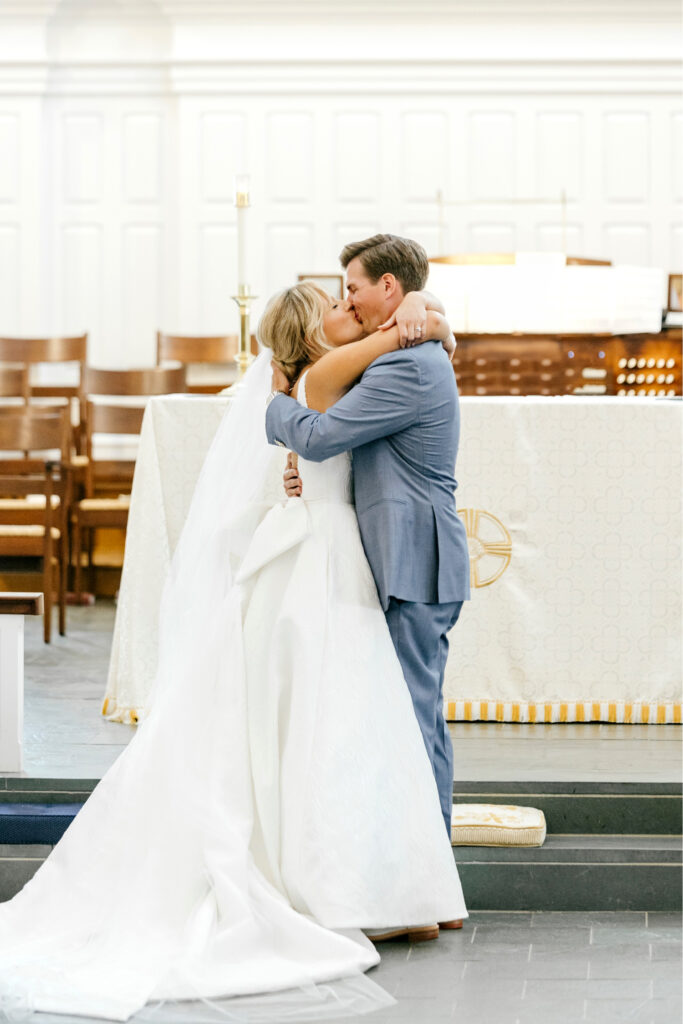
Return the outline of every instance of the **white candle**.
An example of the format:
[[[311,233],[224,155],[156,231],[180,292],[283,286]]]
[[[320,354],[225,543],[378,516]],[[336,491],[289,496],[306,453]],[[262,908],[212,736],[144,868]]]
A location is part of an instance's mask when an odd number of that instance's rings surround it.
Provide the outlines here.
[[[249,176],[240,174],[235,176],[235,203],[237,210],[237,240],[238,246],[237,261],[238,291],[246,290],[247,283],[246,254],[247,212],[249,205]]]

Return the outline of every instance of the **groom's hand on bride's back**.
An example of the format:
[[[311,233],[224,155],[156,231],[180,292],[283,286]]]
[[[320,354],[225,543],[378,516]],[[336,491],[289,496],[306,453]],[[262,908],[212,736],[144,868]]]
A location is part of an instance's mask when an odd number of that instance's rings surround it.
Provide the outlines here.
[[[290,452],[287,459],[287,465],[283,475],[283,484],[287,497],[292,497],[301,496],[303,484],[296,465],[296,460],[294,454]]]

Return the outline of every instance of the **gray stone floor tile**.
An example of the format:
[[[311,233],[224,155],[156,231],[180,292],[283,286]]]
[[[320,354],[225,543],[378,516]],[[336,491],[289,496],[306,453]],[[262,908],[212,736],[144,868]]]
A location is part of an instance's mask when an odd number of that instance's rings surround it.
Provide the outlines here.
[[[463,963],[462,979],[466,984],[489,985],[492,977],[492,966],[490,960],[468,960]],[[512,981],[523,980],[527,975],[529,964],[516,961],[507,961],[501,957],[495,966],[495,975],[496,983],[506,983]]]
[[[566,955],[562,953],[555,957],[542,960],[532,959],[524,968],[524,976],[529,979],[587,980],[589,975],[589,962],[588,958],[575,959],[572,954]]]
[[[471,959],[476,958],[472,951],[471,935],[464,934],[464,930],[455,934],[457,938],[441,934],[438,940],[430,942],[415,944],[409,948],[409,958],[411,964],[436,961],[447,962],[451,960],[460,962]]]
[[[570,1000],[584,999],[591,983],[582,979],[526,979],[524,986],[524,992],[523,997],[525,1002],[549,1003],[553,1002],[564,1004],[565,1000]]]
[[[647,939],[653,946],[663,943],[675,943],[681,945],[683,938],[680,928],[665,925],[658,927],[648,928],[644,934]]]
[[[568,1008],[560,1007],[556,1007],[551,1017],[546,1010],[535,1010],[527,1009],[522,1011],[515,1016],[513,1020],[513,1024],[585,1024],[585,1020],[582,1009],[579,1016],[573,1015]],[[484,1024],[502,1024],[498,1021],[488,1021]]]
[[[653,979],[632,978],[628,979],[591,979],[582,985],[587,999],[600,1000],[615,1000],[621,998],[645,1001],[653,998]]]
[[[672,961],[681,964],[682,957],[681,942],[665,941],[653,942],[651,946],[651,959],[654,961]]]
[[[462,966],[458,964],[451,964],[437,963],[431,964],[422,964],[419,969],[407,969],[401,973],[395,993],[396,997],[406,997],[413,998],[422,997],[431,999],[438,997],[442,999],[447,998],[453,1001],[456,991],[461,984]],[[382,984],[380,976],[378,983]]]
[[[641,957],[634,958],[623,956],[610,957],[597,959],[589,958],[589,979],[619,979],[642,978],[651,979],[671,977],[674,969],[673,961],[656,961],[645,959]]]
[[[586,929],[595,928],[608,929],[614,927],[624,928],[632,925],[643,929],[646,925],[646,912],[616,911],[575,911],[545,912],[539,911],[532,914],[532,929],[546,928],[555,929],[563,928],[570,929]]]
[[[443,1002],[437,999],[411,998],[403,998],[393,1007],[369,1015],[362,1019],[368,1023],[373,1022],[381,1024],[385,1021],[390,1022],[405,1022],[409,1024],[440,1024],[453,1020],[453,1003],[449,1001]],[[358,1024],[359,1018],[350,1018]]]
[[[634,924],[628,923],[622,926],[616,925],[608,927],[595,927],[590,929],[590,942],[591,948],[621,946],[631,944],[635,941],[645,940],[649,943],[658,942],[661,946],[663,939],[658,933],[652,929],[646,930]],[[674,936],[670,934],[666,937],[670,941]]]
[[[529,944],[482,943],[478,945],[473,944],[468,948],[463,947],[454,951],[453,955],[462,960],[486,962],[497,964],[502,958],[510,962],[525,964],[529,962]]]
[[[560,944],[550,945],[539,943],[532,943],[529,959],[530,965],[550,962],[553,963],[565,959],[573,961],[577,964],[582,962],[586,964],[590,962],[590,954],[588,946],[584,949],[569,945],[565,947]]]
[[[583,1012],[585,997],[586,982],[582,980],[560,979],[528,979],[525,984],[523,996],[523,1013],[528,1014],[534,1012],[541,1013],[545,1012],[552,1020],[551,1015],[559,1009],[569,1017],[580,1017]]]
[[[612,960],[623,959],[645,962],[651,960],[651,945],[647,940],[637,941],[640,937],[633,934],[631,941],[615,943],[608,945],[590,945],[589,950],[589,956],[592,963],[608,962]]]
[[[653,911],[647,913],[647,927],[655,929],[666,927],[676,928],[682,931],[683,927],[683,913],[679,912],[678,913],[661,911]]]
[[[535,949],[540,948],[546,948],[554,950],[589,952],[590,948],[590,929],[576,929],[562,928],[558,929],[545,928],[541,929],[532,929],[530,933],[531,943]]]
[[[683,1007],[680,1000],[673,1002],[669,1000],[653,1000],[641,1015],[641,1019],[635,1019],[626,1023],[629,1024],[649,1024],[679,1024],[683,1017]]]
[[[378,945],[377,949],[380,955],[382,964],[405,964],[411,954],[411,947],[409,943],[405,942],[386,942]]]
[[[656,978],[652,980],[654,998],[676,999],[680,1000],[683,996],[683,979],[680,971],[672,971],[671,976],[667,977]]]
[[[652,1000],[648,999],[614,999],[608,1002],[601,1000],[586,1000],[584,1011],[586,1021],[610,1022],[608,1024],[631,1024],[635,1021],[650,1021],[653,1013]],[[675,1024],[675,1018],[668,1023]]]
[[[480,930],[495,928],[512,929],[520,929],[531,926],[533,916],[532,912],[482,911],[471,911],[466,926],[476,927]]]
[[[456,999],[453,1010],[454,1020],[468,1024],[495,1024],[499,1021],[513,1019],[525,1011],[521,999],[495,995],[495,991],[484,993],[480,992],[469,995],[462,995]]]
[[[531,937],[531,932],[528,928],[520,930],[499,928],[486,930],[477,928],[471,944],[474,947],[506,947],[523,946],[527,949],[532,944]],[[564,945],[587,945],[587,940],[583,941],[583,936],[578,936],[571,934],[569,938],[563,938]],[[542,943],[546,942],[545,936],[538,940]]]

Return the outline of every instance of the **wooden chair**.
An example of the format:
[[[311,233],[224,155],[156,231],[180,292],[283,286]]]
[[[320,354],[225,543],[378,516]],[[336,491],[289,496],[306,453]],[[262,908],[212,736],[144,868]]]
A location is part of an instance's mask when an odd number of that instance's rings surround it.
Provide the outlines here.
[[[94,568],[92,554],[94,531],[99,528],[126,528],[135,463],[135,458],[95,459],[93,452],[94,435],[139,435],[145,410],[144,404],[118,404],[105,400],[93,401],[89,398],[86,404],[86,453],[88,461],[85,476],[85,496],[72,504],[71,519],[75,572],[74,585],[77,595],[82,595],[81,576],[84,531],[88,534],[88,564],[90,576],[90,589],[94,593]],[[150,396],[185,392],[185,366],[133,370],[100,370],[88,368],[85,375],[85,386],[89,395],[143,400]]]
[[[71,408],[77,402],[77,408],[71,410],[74,415],[74,444],[76,453],[82,455],[85,446],[84,400],[83,377],[87,359],[87,346],[88,334],[75,336],[62,336],[34,338],[0,337],[0,363],[24,364],[30,372],[32,365],[49,364],[74,363],[78,365],[78,380],[75,385],[63,384],[36,384],[30,383],[26,400],[33,398],[63,398]]]
[[[211,364],[215,365],[228,364],[236,369],[235,358],[239,345],[238,335],[218,336],[196,336],[172,335],[157,330],[157,365],[169,362],[178,362],[186,366]],[[233,382],[236,375],[232,375],[232,379],[220,383],[188,384],[187,390],[192,393],[215,394]],[[258,345],[256,337],[251,335],[251,353],[258,355]]]
[[[26,406],[30,400],[30,373],[27,365],[12,366],[0,364],[0,399],[18,399]]]
[[[44,641],[50,643],[53,590],[57,590],[59,615],[59,633],[65,636],[66,618],[66,572],[68,561],[67,528],[71,481],[70,449],[71,445],[69,416],[66,406],[56,411],[30,407],[7,407],[0,410],[0,451],[15,455],[0,459],[0,557],[36,557],[42,560],[44,603]],[[57,452],[56,458],[37,458],[35,452]]]

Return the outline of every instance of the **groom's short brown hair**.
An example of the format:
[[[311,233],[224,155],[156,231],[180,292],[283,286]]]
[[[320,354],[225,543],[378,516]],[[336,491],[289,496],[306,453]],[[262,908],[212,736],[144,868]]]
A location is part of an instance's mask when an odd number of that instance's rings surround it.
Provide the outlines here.
[[[378,234],[364,240],[346,245],[340,255],[341,266],[345,269],[354,258],[358,257],[368,277],[375,284],[384,273],[392,273],[403,289],[404,294],[410,291],[419,291],[424,288],[428,277],[429,267],[426,251],[421,245],[413,240],[390,234]]]

